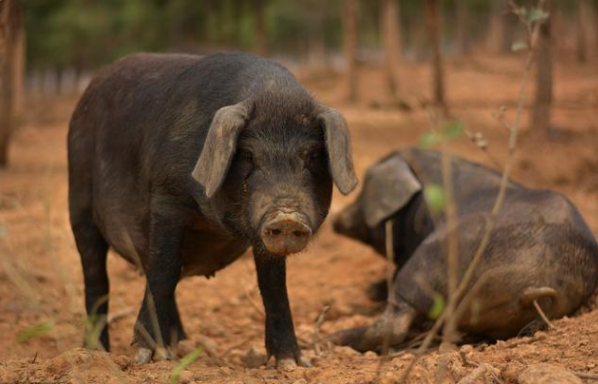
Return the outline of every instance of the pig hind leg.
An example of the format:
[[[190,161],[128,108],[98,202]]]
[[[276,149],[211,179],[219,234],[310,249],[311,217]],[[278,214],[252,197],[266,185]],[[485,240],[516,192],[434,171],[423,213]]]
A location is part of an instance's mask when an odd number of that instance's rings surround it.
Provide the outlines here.
[[[349,346],[358,351],[363,352],[371,350],[376,351],[381,351],[385,343],[390,347],[396,346],[404,341],[413,322],[417,315],[417,311],[407,303],[401,302],[396,305],[389,304],[381,317],[375,322],[369,326],[360,327],[346,330],[336,333],[330,337],[330,341],[338,345]]]
[[[85,292],[85,304],[88,320],[85,333],[85,347],[94,349],[100,347],[97,343],[97,332],[100,328],[99,341],[104,350],[109,350],[109,338],[107,326],[109,283],[106,264],[108,245],[94,222],[91,206],[87,206],[82,209],[78,209],[71,204],[71,223],[74,236],[81,260],[84,278]]]

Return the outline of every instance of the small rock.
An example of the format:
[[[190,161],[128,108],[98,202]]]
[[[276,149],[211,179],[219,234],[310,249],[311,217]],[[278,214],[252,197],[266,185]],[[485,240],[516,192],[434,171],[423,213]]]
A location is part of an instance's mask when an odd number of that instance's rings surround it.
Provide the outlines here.
[[[225,366],[221,366],[223,367],[220,367],[220,371],[226,375],[229,375],[233,373],[233,370],[229,367]]]
[[[244,365],[248,368],[258,368],[266,363],[266,355],[255,347],[251,347],[247,352],[242,358]]]
[[[336,346],[333,351],[341,355],[350,356],[360,356],[360,353],[353,349],[347,346]]]
[[[197,344],[201,346],[204,346],[207,350],[212,351],[216,351],[218,350],[218,346],[216,342],[212,339],[206,336],[200,335],[197,339]]]
[[[460,351],[464,352],[464,353],[468,354],[472,352],[473,352],[473,346],[469,344],[465,344],[460,347]]]
[[[180,373],[179,378],[179,383],[186,384],[188,384],[194,381],[194,373],[188,370],[184,370]]]
[[[374,359],[378,357],[378,356],[375,352],[371,351],[368,351],[364,353],[364,357],[368,358],[369,359]]]
[[[583,384],[582,380],[566,369],[566,368],[559,366],[547,364],[536,364],[529,367],[519,374],[518,379],[519,384],[535,384],[539,383],[546,384]]]

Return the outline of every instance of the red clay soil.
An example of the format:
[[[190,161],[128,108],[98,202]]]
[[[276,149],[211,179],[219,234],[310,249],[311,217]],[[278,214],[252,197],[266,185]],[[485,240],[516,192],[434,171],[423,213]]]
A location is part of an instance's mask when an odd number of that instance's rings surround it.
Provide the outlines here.
[[[129,346],[145,280],[127,263],[112,253],[108,259],[111,282],[111,354],[81,349],[84,314],[82,274],[69,224],[67,205],[66,131],[75,98],[65,100],[32,102],[23,128],[15,135],[11,167],[0,172],[0,383],[167,383],[177,362],[160,362],[138,366],[132,361],[136,350]],[[209,280],[201,277],[189,278],[180,283],[177,293],[183,321],[190,339],[179,348],[182,354],[203,343],[210,349],[186,368],[178,381],[189,383],[344,383],[397,382],[414,356],[408,351],[400,353],[378,369],[379,357],[373,353],[360,354],[348,348],[321,346],[322,351],[316,356],[313,340],[316,319],[326,304],[331,307],[321,328],[321,334],[371,322],[381,308],[367,299],[365,288],[384,275],[385,262],[366,247],[335,235],[327,222],[307,252],[289,258],[288,286],[297,334],[305,356],[312,360],[314,367],[280,371],[270,366],[253,367],[249,357],[263,354],[263,312],[251,256],[247,255]],[[556,104],[552,118],[559,133],[554,139],[542,133],[522,132],[513,178],[529,186],[554,189],[567,195],[578,207],[596,235],[598,229],[598,78],[594,64],[583,67],[561,64],[556,67]],[[440,353],[437,346],[416,364],[408,383],[455,383],[470,374],[463,382],[526,382],[520,372],[530,366],[543,363],[580,373],[598,376],[598,310],[585,309],[577,316],[554,321],[555,328],[528,338],[515,338],[492,345],[466,345]],[[352,130],[356,168],[361,176],[365,168],[388,151],[414,145],[430,126],[428,112],[418,104],[428,96],[428,69],[422,66],[402,67],[402,95],[414,107],[411,112],[393,108],[385,92],[380,69],[364,67],[360,81],[362,100],[357,104],[344,104],[342,78],[332,73],[302,75],[305,85],[321,100],[343,111]],[[490,144],[488,156],[464,138],[451,144],[450,151],[487,164],[505,163],[508,132],[493,116],[502,104],[507,106],[506,118],[512,120],[523,62],[520,58],[475,58],[448,62],[448,99],[452,114],[465,122],[468,131],[484,133]],[[53,324],[50,331],[20,342],[17,335],[30,326],[48,322]],[[351,198],[335,194],[331,212],[338,212]],[[590,308],[596,308],[597,300],[593,297]],[[481,374],[474,381],[472,372]]]

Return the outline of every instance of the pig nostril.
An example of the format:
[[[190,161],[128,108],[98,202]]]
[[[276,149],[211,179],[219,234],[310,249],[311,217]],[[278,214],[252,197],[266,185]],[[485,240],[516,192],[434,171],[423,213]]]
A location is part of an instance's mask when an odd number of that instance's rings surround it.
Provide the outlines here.
[[[293,231],[293,235],[297,237],[303,237],[307,235],[308,234],[304,231]]]
[[[282,232],[281,230],[277,229],[268,229],[267,232],[269,235],[276,236],[280,235]]]

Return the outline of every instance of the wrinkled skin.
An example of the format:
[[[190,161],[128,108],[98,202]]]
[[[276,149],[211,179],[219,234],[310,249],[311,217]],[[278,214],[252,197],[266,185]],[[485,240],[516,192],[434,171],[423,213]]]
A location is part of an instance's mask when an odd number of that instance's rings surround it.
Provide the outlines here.
[[[210,276],[235,260],[252,246],[260,288],[266,312],[266,345],[268,353],[283,365],[301,363],[301,358],[294,331],[286,288],[285,256],[303,250],[326,216],[329,208],[333,183],[345,194],[356,186],[347,126],[338,112],[316,103],[285,68],[252,55],[229,52],[201,58],[189,55],[133,55],[108,66],[91,83],[73,113],[68,136],[70,218],[83,268],[87,312],[95,326],[101,326],[107,315],[109,286],[106,268],[106,254],[109,246],[143,270],[147,279],[146,290],[135,328],[134,343],[140,347],[137,361],[148,362],[155,352],[170,358],[168,347],[185,337],[175,298],[175,289],[180,278],[192,275]],[[99,342],[109,350],[108,329],[103,327]],[[93,346],[94,342],[86,337],[86,345]]]
[[[540,318],[532,302],[537,301],[549,317],[556,318],[570,314],[582,305],[595,290],[598,277],[598,247],[590,231],[577,210],[567,198],[552,191],[530,189],[509,181],[504,203],[497,217],[495,228],[458,310],[458,326],[463,333],[493,338],[508,338],[516,335],[523,329],[526,333]],[[393,251],[397,269],[392,290],[394,296],[381,318],[370,326],[343,331],[332,336],[331,341],[362,351],[380,349],[386,337],[394,346],[403,342],[411,326],[430,312],[435,292],[447,298],[447,269],[445,247],[448,236],[445,216],[434,219],[427,208],[422,192],[427,184],[442,185],[441,156],[437,151],[413,149],[390,154],[368,169],[360,196],[334,219],[334,231],[372,246],[380,255],[385,255],[385,224],[388,219],[393,223]],[[501,176],[495,170],[452,157],[454,196],[457,211],[458,277],[460,281],[480,243],[488,217],[498,193]],[[384,297],[385,285],[377,283],[373,296]]]

